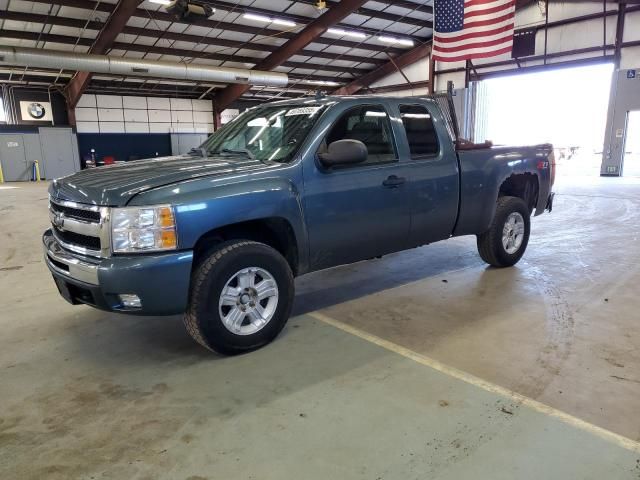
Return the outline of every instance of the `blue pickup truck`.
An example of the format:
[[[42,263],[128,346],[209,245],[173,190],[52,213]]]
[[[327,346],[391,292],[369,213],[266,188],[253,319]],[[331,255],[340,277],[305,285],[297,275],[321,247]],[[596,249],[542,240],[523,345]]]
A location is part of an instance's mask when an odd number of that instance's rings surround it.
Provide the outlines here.
[[[554,159],[551,145],[524,147],[495,147],[458,141],[450,117],[434,98],[358,97],[322,97],[274,102],[250,109],[212,135],[201,147],[184,156],[146,160],[88,170],[52,182],[49,193],[51,228],[43,234],[45,259],[63,298],[74,304],[84,304],[109,311],[145,315],[183,315],[186,327],[195,340],[205,347],[227,355],[258,348],[273,340],[288,321],[294,297],[294,278],[305,273],[356,262],[458,236],[475,234],[481,259],[496,267],[511,267],[524,255],[530,233],[530,217],[551,209],[553,198]]]

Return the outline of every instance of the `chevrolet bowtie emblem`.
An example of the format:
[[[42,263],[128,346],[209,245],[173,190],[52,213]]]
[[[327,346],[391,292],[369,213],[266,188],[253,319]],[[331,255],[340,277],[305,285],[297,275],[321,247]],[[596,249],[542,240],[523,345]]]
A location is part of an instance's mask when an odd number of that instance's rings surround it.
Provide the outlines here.
[[[62,230],[64,226],[64,215],[61,213],[57,213],[53,215],[52,221],[53,225],[59,229]]]

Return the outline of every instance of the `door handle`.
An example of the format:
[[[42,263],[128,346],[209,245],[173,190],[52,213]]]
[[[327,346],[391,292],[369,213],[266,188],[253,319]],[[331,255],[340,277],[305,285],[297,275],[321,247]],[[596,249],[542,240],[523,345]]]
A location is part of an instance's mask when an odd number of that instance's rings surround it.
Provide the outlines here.
[[[403,177],[399,177],[395,175],[390,175],[382,184],[383,186],[389,188],[397,188],[404,184],[407,180]]]

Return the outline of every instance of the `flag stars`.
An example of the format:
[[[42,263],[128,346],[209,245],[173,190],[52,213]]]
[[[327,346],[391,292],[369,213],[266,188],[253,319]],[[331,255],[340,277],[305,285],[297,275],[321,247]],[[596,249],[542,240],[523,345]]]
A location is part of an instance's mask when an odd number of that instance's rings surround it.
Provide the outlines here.
[[[435,30],[442,33],[459,31],[464,27],[464,0],[436,0],[435,5]]]

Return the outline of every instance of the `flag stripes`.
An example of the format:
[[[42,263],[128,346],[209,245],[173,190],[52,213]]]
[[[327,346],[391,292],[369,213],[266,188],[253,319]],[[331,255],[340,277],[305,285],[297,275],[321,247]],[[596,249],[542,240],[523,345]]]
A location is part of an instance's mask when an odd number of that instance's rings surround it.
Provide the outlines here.
[[[438,61],[451,62],[479,58],[485,58],[511,52],[513,45],[513,39],[515,20],[515,0],[435,0],[435,28],[433,42],[433,58]]]

